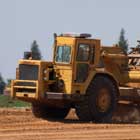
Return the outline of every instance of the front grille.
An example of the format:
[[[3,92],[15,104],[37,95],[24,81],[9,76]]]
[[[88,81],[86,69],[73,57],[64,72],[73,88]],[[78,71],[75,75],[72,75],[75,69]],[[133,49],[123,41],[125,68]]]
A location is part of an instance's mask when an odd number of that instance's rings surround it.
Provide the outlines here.
[[[15,83],[15,86],[27,86],[36,87],[36,83],[32,82],[22,82],[18,81],[20,82]]]
[[[39,72],[38,68],[39,69],[38,66],[39,65],[30,65],[20,64],[19,67],[19,80],[38,80],[38,70]]]

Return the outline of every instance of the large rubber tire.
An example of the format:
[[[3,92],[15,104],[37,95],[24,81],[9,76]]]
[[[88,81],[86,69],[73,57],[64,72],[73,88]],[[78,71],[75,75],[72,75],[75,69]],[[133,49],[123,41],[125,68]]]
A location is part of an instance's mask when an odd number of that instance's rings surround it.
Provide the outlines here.
[[[55,108],[49,107],[45,105],[36,104],[32,104],[32,111],[35,117],[46,119],[50,119],[48,120],[53,119],[64,119],[67,115],[69,112],[70,108]]]
[[[102,76],[96,76],[91,82],[86,92],[86,94],[84,100],[76,104],[76,110],[77,116],[78,116],[80,120],[85,121],[91,121],[101,123],[107,123],[111,122],[111,119],[114,111],[115,111],[117,103],[117,95],[118,91],[115,85],[112,80],[111,81],[108,77]],[[98,98],[100,97],[99,94],[102,89],[106,89],[104,90],[108,91],[107,94],[107,96],[110,97],[105,99],[106,101],[109,100],[108,103],[109,101],[107,108],[103,111],[102,112],[98,103],[97,105],[97,100],[101,100]]]

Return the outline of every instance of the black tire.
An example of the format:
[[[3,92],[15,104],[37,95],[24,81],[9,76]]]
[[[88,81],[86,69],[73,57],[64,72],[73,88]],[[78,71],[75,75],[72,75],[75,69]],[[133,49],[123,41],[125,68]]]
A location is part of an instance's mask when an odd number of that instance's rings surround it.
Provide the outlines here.
[[[32,104],[32,111],[35,117],[46,119],[64,119],[67,115],[69,112],[70,108],[55,108],[49,107],[45,105]]]
[[[92,118],[91,113],[89,108],[88,99],[89,97],[86,95],[83,100],[82,100],[75,104],[76,113],[80,121],[92,121]]]
[[[117,93],[118,91],[113,81],[108,78],[104,76],[96,76],[91,82],[86,92],[86,97],[85,95],[84,101],[82,101],[76,105],[76,110],[77,116],[78,116],[80,120],[85,121],[92,121],[100,123],[107,123],[111,122],[111,119],[114,111],[115,111],[117,103]],[[106,99],[106,101],[109,100],[107,105],[106,109],[102,110],[99,108],[101,108],[99,104],[96,102],[101,99],[99,97],[99,92],[100,94],[102,89],[105,89],[107,91],[106,93],[109,98]]]

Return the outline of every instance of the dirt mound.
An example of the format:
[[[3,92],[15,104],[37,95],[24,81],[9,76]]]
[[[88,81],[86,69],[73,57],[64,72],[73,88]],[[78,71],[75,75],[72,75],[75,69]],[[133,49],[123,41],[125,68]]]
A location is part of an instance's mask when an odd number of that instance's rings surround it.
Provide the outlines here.
[[[116,112],[114,113],[113,120],[114,123],[140,123],[140,108],[137,106],[136,106],[129,104],[118,104],[118,106]]]

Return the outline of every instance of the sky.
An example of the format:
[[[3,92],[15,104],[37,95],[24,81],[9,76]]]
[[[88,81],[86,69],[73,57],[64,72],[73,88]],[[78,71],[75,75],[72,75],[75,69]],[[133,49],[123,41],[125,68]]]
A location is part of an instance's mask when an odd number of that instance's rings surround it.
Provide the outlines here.
[[[102,45],[109,45],[116,44],[118,40],[121,28],[124,28],[126,32],[126,37],[129,42],[129,47],[136,46],[136,42],[140,37],[140,20],[139,16],[140,12],[140,0],[0,0],[0,72],[5,80],[9,78],[15,79],[15,71],[18,64],[18,60],[22,58],[24,51],[29,51],[31,44],[33,40],[37,40],[44,60],[52,60],[52,55],[53,33],[59,34],[64,32],[85,33],[89,33],[93,35],[91,37],[101,39]]]

